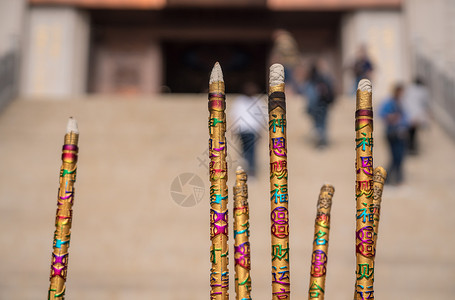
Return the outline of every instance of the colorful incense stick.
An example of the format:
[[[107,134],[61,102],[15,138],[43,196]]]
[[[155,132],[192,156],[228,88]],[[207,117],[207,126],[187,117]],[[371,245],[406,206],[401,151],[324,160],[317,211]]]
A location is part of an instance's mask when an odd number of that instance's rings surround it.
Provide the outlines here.
[[[288,195],[287,152],[286,129],[286,112],[284,74],[284,69],[282,65],[278,64],[274,64],[270,68],[269,101],[268,107],[269,113],[269,139],[270,161],[270,181],[271,221],[271,245],[272,267],[272,299],[290,299],[290,280],[289,257],[289,232]]]
[[[78,138],[79,134],[76,121],[71,117],[68,122],[67,133],[64,139],[64,143],[62,151],[62,165],[60,171],[60,185],[58,193],[56,219],[55,223],[56,227],[54,235],[52,259],[51,263],[50,284],[48,295],[48,299],[64,299],[66,288],[65,284],[67,276],[68,259],[72,219],[72,209],[74,197],[74,185],[76,178],[76,166],[78,155]]]
[[[226,130],[225,101],[225,88],[222,71],[218,61],[214,66],[210,76],[209,91],[209,132],[210,136],[209,143],[209,163],[211,187],[210,188],[210,202],[211,206],[210,215],[210,235],[212,244],[210,250],[212,267],[210,275],[211,299],[224,300],[228,300],[229,296],[228,292],[229,284],[228,257],[228,191],[227,184],[226,141],[225,134]]]
[[[382,199],[382,195],[385,182],[387,176],[387,172],[383,167],[379,166],[374,169],[373,182],[373,194],[374,216],[374,228],[376,237],[375,244],[375,249],[377,244],[378,232],[380,217],[380,211]]]
[[[355,299],[374,299],[374,287],[373,289],[374,275],[375,243],[374,216],[373,191],[373,122],[372,95],[371,84],[369,80],[364,79],[359,82],[356,98],[355,126],[356,134],[356,185],[355,189],[356,203],[356,276]]]
[[[234,237],[235,241],[234,245],[235,273],[235,278],[236,300],[246,300],[251,299],[251,283],[250,272],[251,268],[249,234],[249,213],[248,198],[247,175],[245,171],[240,167],[238,167],[236,173],[236,183],[233,189],[234,191]]]
[[[308,299],[314,299],[323,300],[325,295],[324,291],[325,287],[326,272],[327,268],[329,236],[330,230],[330,214],[334,189],[333,185],[325,184],[321,188],[317,205],[317,213],[315,221],[315,230],[311,263],[309,292],[308,293]]]

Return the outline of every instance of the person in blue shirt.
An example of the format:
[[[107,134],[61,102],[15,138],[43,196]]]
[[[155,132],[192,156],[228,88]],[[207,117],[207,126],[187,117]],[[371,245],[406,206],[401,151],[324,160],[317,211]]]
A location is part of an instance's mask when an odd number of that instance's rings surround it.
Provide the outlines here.
[[[387,182],[391,184],[395,184],[397,185],[403,182],[403,162],[405,155],[408,129],[409,125],[404,111],[402,107],[401,101],[404,89],[402,84],[396,84],[393,89],[393,93],[391,97],[385,100],[379,110],[381,119],[385,122],[386,136],[390,151],[391,159],[388,170],[387,169],[388,175]]]

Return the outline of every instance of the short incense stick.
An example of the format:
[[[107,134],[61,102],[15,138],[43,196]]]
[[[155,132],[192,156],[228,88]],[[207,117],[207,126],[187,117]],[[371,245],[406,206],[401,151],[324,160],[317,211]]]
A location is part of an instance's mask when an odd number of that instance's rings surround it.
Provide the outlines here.
[[[312,257],[311,259],[310,282],[308,295],[308,299],[312,299],[323,300],[325,295],[325,284],[328,255],[328,251],[330,228],[330,215],[332,202],[332,198],[334,193],[334,186],[325,183],[321,188],[317,205],[317,213],[315,221],[315,226]]]
[[[234,191],[234,236],[235,242],[234,246],[235,272],[235,278],[236,300],[244,300],[251,299],[251,283],[250,272],[251,268],[249,234],[249,213],[248,198],[247,175],[245,171],[240,167],[238,167],[236,173],[236,183],[233,189]]]
[[[373,193],[374,215],[374,228],[376,237],[375,244],[376,248],[378,235],[380,216],[380,211],[382,199],[382,195],[385,182],[387,176],[387,172],[383,167],[379,166],[374,169],[373,182]]]
[[[62,165],[60,171],[60,186],[58,192],[56,219],[55,223],[56,229],[54,235],[52,259],[51,263],[50,284],[48,295],[48,299],[64,299],[66,289],[65,282],[66,284],[68,261],[68,250],[69,250],[72,219],[72,208],[74,197],[74,185],[76,178],[76,168],[78,149],[78,138],[79,134],[76,120],[70,118],[68,122],[67,131],[64,139],[64,143],[62,151]]]
[[[214,66],[210,76],[209,89],[209,99],[208,106],[210,115],[208,124],[210,137],[209,142],[209,156],[210,180],[211,184],[210,191],[210,236],[212,244],[210,251],[211,266],[210,279],[211,292],[210,295],[211,299],[224,300],[228,300],[229,296],[228,292],[229,284],[228,257],[228,194],[227,181],[226,144],[225,134],[226,130],[225,101],[225,88],[222,71],[218,61]]]
[[[356,136],[356,185],[355,189],[356,203],[356,274],[355,299],[374,299],[374,286],[373,288],[374,276],[375,242],[374,215],[373,192],[373,125],[372,92],[370,80],[364,79],[359,82],[356,98],[355,126]]]
[[[269,115],[269,139],[270,161],[270,181],[271,221],[271,240],[272,274],[272,299],[290,299],[290,280],[289,257],[288,192],[287,179],[288,181],[287,164],[286,118],[286,112],[284,74],[284,69],[282,65],[278,64],[274,64],[270,68],[269,101],[268,107]]]

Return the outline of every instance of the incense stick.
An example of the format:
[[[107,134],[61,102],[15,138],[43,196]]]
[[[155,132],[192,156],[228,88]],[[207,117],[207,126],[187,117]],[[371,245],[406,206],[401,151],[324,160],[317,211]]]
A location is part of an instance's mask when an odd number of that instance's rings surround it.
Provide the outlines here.
[[[310,277],[311,275],[308,295],[308,299],[312,299],[323,300],[325,295],[325,284],[328,255],[328,249],[330,229],[330,215],[332,202],[332,198],[334,193],[334,186],[325,183],[321,188],[318,200],[317,209],[317,213],[315,221],[315,230],[312,255]]]
[[[375,242],[374,218],[373,189],[373,125],[372,92],[370,80],[364,79],[359,82],[356,98],[355,126],[356,134],[356,185],[355,189],[356,203],[356,276],[355,299],[374,299],[374,286],[373,288],[374,276]]]
[[[76,177],[78,146],[78,139],[79,133],[76,120],[70,118],[68,122],[67,133],[64,139],[64,143],[62,151],[62,165],[60,171],[60,186],[58,192],[56,219],[55,223],[56,229],[54,234],[53,249],[51,264],[50,285],[48,295],[48,299],[64,299],[66,288],[66,283],[68,263],[68,252],[70,243],[70,239],[72,219],[72,207],[74,199],[74,185]]]
[[[272,299],[290,299],[290,293],[289,245],[289,231],[288,196],[287,152],[286,129],[286,112],[284,74],[284,69],[282,65],[278,64],[274,64],[270,68],[269,103],[269,134],[270,168],[271,234],[272,266]]]
[[[249,213],[248,198],[247,175],[245,171],[240,167],[238,167],[236,173],[236,183],[233,189],[234,191],[234,236],[235,242],[234,246],[235,272],[235,278],[236,300],[244,300],[251,299],[251,280],[250,273],[251,267],[249,234]]]
[[[224,300],[228,300],[229,296],[228,292],[229,284],[228,257],[228,211],[227,207],[228,203],[227,173],[226,152],[226,143],[225,134],[226,130],[225,101],[225,89],[222,71],[218,61],[214,66],[210,76],[209,87],[209,128],[210,140],[209,138],[210,180],[211,184],[210,191],[210,229],[212,246],[210,250],[212,267],[210,275],[211,299]]]
[[[387,172],[383,167],[379,166],[374,169],[373,182],[373,193],[374,215],[374,228],[376,237],[375,244],[376,249],[378,235],[380,216],[380,212],[382,199],[382,195],[385,182],[387,176]]]

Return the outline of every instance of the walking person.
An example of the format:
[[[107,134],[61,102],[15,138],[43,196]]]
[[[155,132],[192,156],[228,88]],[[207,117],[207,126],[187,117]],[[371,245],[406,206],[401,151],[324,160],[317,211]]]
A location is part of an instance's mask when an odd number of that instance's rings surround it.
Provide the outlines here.
[[[408,139],[408,152],[410,155],[414,155],[418,154],[419,147],[418,146],[418,133],[420,130],[428,125],[430,110],[430,96],[429,92],[421,78],[416,77],[411,85],[405,90],[403,98],[403,108],[409,120]]]
[[[310,68],[307,78],[303,85],[298,85],[299,91],[300,93],[304,94],[307,99],[307,112],[312,119],[317,136],[316,139],[316,147],[321,149],[326,147],[328,144],[327,123],[328,111],[330,106],[334,100],[334,96],[332,80],[328,75],[323,73],[319,70],[317,64],[313,63]]]
[[[392,96],[385,101],[380,108],[380,117],[385,121],[386,137],[388,144],[391,158],[388,170],[387,183],[397,185],[401,184],[403,181],[403,162],[405,157],[408,128],[408,122],[402,106],[403,85],[398,83],[394,85]]]
[[[372,76],[374,68],[373,69],[373,64],[368,54],[366,45],[360,45],[357,52],[354,62],[352,66],[352,70],[354,74],[355,80],[354,89],[354,93],[356,92],[359,82],[363,79],[367,79],[372,80]]]
[[[242,156],[247,164],[247,172],[248,176],[255,177],[256,173],[256,144],[259,137],[259,133],[262,126],[268,126],[265,124],[260,125],[265,114],[262,103],[258,97],[259,88],[254,82],[247,82],[243,88],[243,95],[241,95],[235,99],[231,112],[233,119],[234,129],[240,140],[242,151]]]
[[[294,69],[298,64],[300,60],[300,53],[297,42],[294,37],[289,31],[281,29],[277,29],[273,34],[273,45],[271,53],[271,63],[279,63],[283,65],[285,73],[285,83],[287,84],[293,82],[293,73]]]

